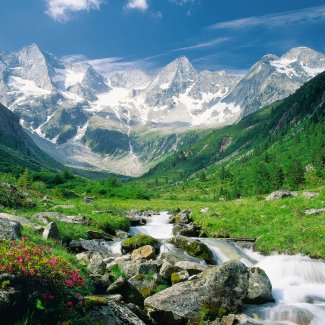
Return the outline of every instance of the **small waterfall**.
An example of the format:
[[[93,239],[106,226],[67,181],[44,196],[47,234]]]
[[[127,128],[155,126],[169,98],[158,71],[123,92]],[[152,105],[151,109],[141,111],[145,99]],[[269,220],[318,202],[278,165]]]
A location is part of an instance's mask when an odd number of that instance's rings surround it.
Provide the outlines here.
[[[170,215],[166,212],[162,212],[159,214],[155,214],[149,217],[144,217],[147,221],[146,225],[143,226],[131,227],[130,232],[130,234],[134,235],[135,234],[141,233],[149,235],[154,238],[159,239],[167,239],[172,237],[172,233],[173,225],[169,223],[169,219]]]

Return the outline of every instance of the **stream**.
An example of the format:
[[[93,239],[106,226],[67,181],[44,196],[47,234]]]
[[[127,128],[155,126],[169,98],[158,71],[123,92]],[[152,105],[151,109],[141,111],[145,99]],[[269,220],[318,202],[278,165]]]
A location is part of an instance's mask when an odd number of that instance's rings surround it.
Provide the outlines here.
[[[269,278],[273,287],[272,292],[276,302],[255,306],[253,305],[245,306],[243,313],[251,323],[272,325],[273,324],[325,325],[325,262],[321,260],[312,259],[306,256],[298,255],[288,255],[276,254],[268,256],[264,256],[258,253],[248,249],[243,249],[229,242],[213,238],[200,238],[199,240],[206,244],[213,253],[218,265],[233,259],[239,260],[249,267],[254,266],[259,267],[265,271]],[[169,224],[169,215],[166,211],[159,214],[153,215],[149,217],[144,217],[147,221],[146,225],[135,227],[131,227],[130,234],[144,233],[162,241],[161,253],[167,250],[175,250],[174,246],[170,244],[166,244],[165,240],[172,237],[173,224]],[[112,253],[121,253],[121,241],[117,241],[110,244],[110,249]]]

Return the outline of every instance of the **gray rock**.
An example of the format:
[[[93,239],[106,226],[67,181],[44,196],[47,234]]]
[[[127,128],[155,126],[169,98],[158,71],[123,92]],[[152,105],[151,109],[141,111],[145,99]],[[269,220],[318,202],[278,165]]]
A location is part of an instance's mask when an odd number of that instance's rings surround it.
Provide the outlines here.
[[[87,230],[86,233],[88,237],[88,238],[93,239],[102,239],[108,241],[112,241],[112,240],[111,236],[103,232],[91,230]]]
[[[265,272],[261,269],[257,267],[253,267],[249,269],[249,284],[248,293],[246,298],[246,302],[252,304],[261,304],[274,301],[272,294],[272,285],[268,277]]]
[[[128,280],[131,285],[136,288],[144,299],[154,294],[155,294],[156,289],[159,284],[163,283],[163,279],[162,278],[159,274],[155,273],[156,274],[152,274],[148,273],[150,274],[138,274],[132,277]]]
[[[21,233],[22,227],[20,223],[20,222],[3,218],[0,218],[0,240],[17,240],[21,238]]]
[[[311,198],[318,197],[319,195],[319,193],[317,192],[308,191],[304,191],[303,194],[303,196],[307,198]]]
[[[107,306],[97,307],[93,308],[92,310],[88,312],[87,317],[90,324],[113,325],[145,325],[145,323],[128,308],[123,304],[119,304],[115,302],[109,301]]]
[[[149,317],[158,324],[168,325],[185,324],[190,320],[197,318],[200,314],[201,309],[207,305],[218,313],[219,312],[227,313],[235,311],[243,304],[248,292],[248,269],[244,264],[238,261],[231,261],[218,266],[212,267],[206,270],[195,279],[177,284],[158,293],[146,299],[145,304]]]
[[[131,235],[128,233],[124,231],[120,230],[116,230],[115,233],[115,237],[117,237],[119,239],[126,239],[130,237]]]
[[[194,239],[179,235],[170,239],[168,242],[184,250],[190,255],[201,259],[210,264],[216,264],[214,258],[213,254],[207,246],[203,243],[196,239]]]
[[[298,195],[297,192],[295,192],[287,190],[277,190],[279,191],[275,191],[268,195],[266,198],[267,201],[271,201],[280,199],[288,197],[296,197]]]
[[[164,246],[164,252],[161,253],[160,258],[161,260],[166,261],[172,264],[174,264],[181,261],[189,261],[197,263],[201,263],[202,261],[201,259],[189,255],[181,249],[168,244]]]
[[[180,271],[182,269],[166,261],[164,261],[159,272],[159,274],[169,282],[172,274]]]
[[[325,208],[322,208],[318,209],[313,209],[305,210],[304,213],[306,215],[317,215],[325,212]]]
[[[160,268],[162,264],[162,261],[157,260],[157,261],[131,260],[125,260],[127,261],[120,260],[122,261],[117,261],[117,263],[127,278],[130,278],[135,275],[140,274],[146,274],[150,273],[152,274],[159,273]]]
[[[60,218],[59,219],[60,222],[62,222],[74,224],[85,224],[85,225],[89,223],[89,222],[88,218],[83,215],[78,215],[76,216],[63,216]]]
[[[207,207],[200,210],[201,213],[205,213],[209,212],[209,208]]]
[[[89,257],[89,263],[87,267],[90,273],[94,275],[104,275],[106,271],[106,263],[103,261],[104,257],[100,252],[93,252]]]
[[[120,277],[107,289],[107,293],[112,294],[118,294],[122,295],[124,301],[128,303],[133,303],[141,307],[143,307],[144,298],[143,297],[136,287],[131,284],[128,280],[121,277]]]
[[[171,276],[171,281],[172,285],[174,285],[178,283],[183,282],[188,280],[190,276],[189,273],[185,270],[181,270],[181,271],[173,273]]]
[[[206,265],[200,264],[192,262],[186,261],[183,261],[175,263],[175,267],[177,267],[188,272],[190,276],[193,275],[198,274],[206,270],[209,267]]]
[[[72,240],[69,244],[69,249],[74,252],[76,253],[85,252],[83,251],[99,252],[106,255],[106,257],[114,256],[111,253],[109,246],[109,242],[108,242],[104,240],[87,240],[81,239],[79,240]]]
[[[45,228],[43,232],[43,238],[47,240],[47,239],[60,240],[60,235],[59,230],[56,223],[52,222],[50,222]]]
[[[135,260],[142,259],[151,260],[156,258],[155,249],[153,246],[149,245],[146,245],[132,251],[131,259]]]
[[[49,219],[53,218],[58,219],[62,217],[62,214],[58,212],[41,212],[36,214],[32,217],[34,218],[40,222],[46,224],[48,224],[52,221]]]
[[[191,237],[206,237],[205,233],[203,232],[201,227],[193,223],[186,224],[180,223],[176,223],[173,227],[173,235],[175,236],[179,235]]]

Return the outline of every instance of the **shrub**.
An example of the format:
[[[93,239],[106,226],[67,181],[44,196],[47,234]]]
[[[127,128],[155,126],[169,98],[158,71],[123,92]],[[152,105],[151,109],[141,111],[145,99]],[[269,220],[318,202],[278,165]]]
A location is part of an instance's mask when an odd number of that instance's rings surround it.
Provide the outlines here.
[[[10,283],[20,294],[20,300],[22,303],[13,304],[12,310],[8,311],[8,317],[17,317],[21,316],[29,310],[35,309],[35,313],[41,314],[41,317],[48,317],[49,313],[53,318],[57,320],[71,312],[74,305],[79,303],[76,298],[77,290],[85,285],[84,280],[77,269],[73,268],[71,264],[64,258],[55,256],[51,253],[51,249],[44,245],[32,243],[28,238],[24,238],[20,241],[3,241],[0,246],[0,274],[10,274],[13,278]]]

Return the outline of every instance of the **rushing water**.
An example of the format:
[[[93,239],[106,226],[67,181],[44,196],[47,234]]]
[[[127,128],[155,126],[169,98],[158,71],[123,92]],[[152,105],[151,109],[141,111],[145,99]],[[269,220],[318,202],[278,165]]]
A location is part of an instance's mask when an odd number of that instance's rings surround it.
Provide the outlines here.
[[[247,249],[242,249],[229,242],[211,238],[200,238],[200,240],[206,244],[214,254],[216,260],[219,264],[234,259],[240,260],[248,266],[257,266],[263,269],[270,279],[273,289],[273,295],[276,302],[258,306],[247,306],[244,312],[251,323],[270,325],[275,324],[323,325],[325,324],[325,262],[320,260],[315,260],[305,256],[299,255],[290,256],[288,255],[279,255],[265,256]],[[169,217],[168,213],[164,212],[146,218],[148,223],[144,226],[132,227],[130,231],[131,234],[144,233],[160,240],[164,240],[172,237],[172,231],[173,225],[168,223]],[[120,242],[112,245],[112,251],[116,252],[120,251]],[[163,244],[161,250],[172,250],[173,246],[169,244]]]

